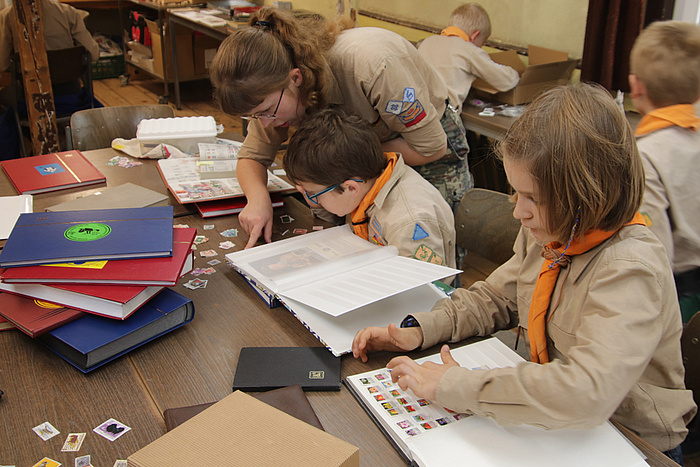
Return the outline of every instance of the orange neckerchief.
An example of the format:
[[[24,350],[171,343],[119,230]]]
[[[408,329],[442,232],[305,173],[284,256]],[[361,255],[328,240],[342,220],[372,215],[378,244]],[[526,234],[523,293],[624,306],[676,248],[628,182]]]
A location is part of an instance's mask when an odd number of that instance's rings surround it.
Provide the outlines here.
[[[352,212],[351,216],[352,226],[354,234],[366,240],[369,240],[368,220],[366,216],[366,210],[373,204],[376,197],[381,189],[390,178],[398,160],[398,154],[393,153],[384,153],[388,161],[387,166],[382,173],[376,180],[373,186],[365,196],[358,207]]]
[[[605,231],[597,229],[585,233],[584,240],[576,238],[569,245],[567,250],[563,245],[555,248],[553,242],[548,243],[543,249],[544,261],[535,287],[529,312],[528,327],[528,333],[531,349],[531,361],[538,363],[545,363],[549,362],[545,327],[546,323],[546,316],[550,303],[551,298],[559,273],[561,264],[567,264],[570,256],[581,254],[595,247],[615,234],[618,231]],[[642,224],[646,225],[643,216],[637,211],[632,221],[624,225]],[[545,256],[547,250],[555,254]]]
[[[456,36],[461,38],[468,42],[471,42],[471,40],[467,34],[464,31],[457,27],[453,26],[450,26],[445,29],[441,31],[440,35],[445,36]]]
[[[673,126],[677,126],[690,129],[693,131],[700,129],[700,117],[696,116],[694,106],[690,104],[680,104],[659,108],[654,110],[643,116],[635,130],[635,135],[640,136],[662,129]]]

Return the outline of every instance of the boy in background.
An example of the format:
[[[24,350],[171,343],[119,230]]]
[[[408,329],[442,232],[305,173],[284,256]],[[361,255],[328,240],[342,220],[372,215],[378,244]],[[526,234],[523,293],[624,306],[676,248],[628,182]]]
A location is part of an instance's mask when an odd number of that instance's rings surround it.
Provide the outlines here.
[[[477,3],[465,3],[456,8],[451,15],[448,27],[438,36],[432,36],[423,40],[419,46],[419,52],[435,69],[447,84],[450,104],[460,112],[464,101],[475,78],[481,78],[500,91],[507,91],[516,86],[519,80],[519,74],[513,68],[496,63],[490,58],[488,53],[481,48],[491,34],[491,23],[487,12]]]
[[[696,311],[700,311],[700,218],[697,213],[700,199],[700,119],[693,104],[700,98],[700,26],[678,21],[664,21],[651,24],[637,38],[631,52],[629,81],[631,89],[630,95],[636,108],[643,116],[635,131],[638,147],[644,163],[646,177],[644,198],[640,211],[644,214],[651,229],[665,246],[674,274],[684,323],[688,321]]]
[[[400,154],[383,152],[379,138],[368,123],[356,116],[346,114],[338,109],[329,108],[316,112],[303,121],[290,139],[284,162],[286,173],[312,208],[322,208],[340,217],[348,216],[355,234],[378,245],[394,245],[398,250],[400,255],[455,268],[455,233],[453,212],[438,190],[412,168],[405,164]]]

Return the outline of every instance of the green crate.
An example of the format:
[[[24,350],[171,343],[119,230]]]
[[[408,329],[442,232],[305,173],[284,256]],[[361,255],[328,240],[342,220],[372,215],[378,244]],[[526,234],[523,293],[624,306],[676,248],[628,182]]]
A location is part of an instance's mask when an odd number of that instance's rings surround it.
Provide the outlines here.
[[[95,80],[111,78],[116,78],[125,73],[125,65],[124,54],[120,55],[100,58],[97,62],[92,62],[92,79]]]

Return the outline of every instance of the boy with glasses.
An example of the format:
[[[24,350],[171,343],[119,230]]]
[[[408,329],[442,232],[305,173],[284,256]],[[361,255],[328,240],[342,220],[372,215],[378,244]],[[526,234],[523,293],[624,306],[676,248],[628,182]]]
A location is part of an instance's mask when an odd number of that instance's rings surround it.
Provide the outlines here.
[[[348,216],[355,234],[380,245],[392,245],[398,248],[400,255],[455,268],[455,233],[453,212],[438,190],[403,161],[399,153],[383,153],[379,139],[369,124],[358,117],[332,108],[319,111],[304,120],[291,138],[284,161],[287,174],[312,208],[322,208],[340,217]]]

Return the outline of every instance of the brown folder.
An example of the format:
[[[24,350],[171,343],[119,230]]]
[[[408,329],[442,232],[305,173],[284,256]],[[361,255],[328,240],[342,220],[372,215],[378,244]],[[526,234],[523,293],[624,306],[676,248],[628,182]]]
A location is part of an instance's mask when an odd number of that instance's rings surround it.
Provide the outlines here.
[[[257,394],[249,394],[253,397],[317,428],[323,430],[323,426],[316,415],[303,390],[297,385],[277,389]],[[207,403],[184,407],[166,409],[163,414],[167,431],[169,431],[193,417],[214,404],[215,402]]]

